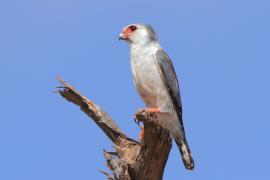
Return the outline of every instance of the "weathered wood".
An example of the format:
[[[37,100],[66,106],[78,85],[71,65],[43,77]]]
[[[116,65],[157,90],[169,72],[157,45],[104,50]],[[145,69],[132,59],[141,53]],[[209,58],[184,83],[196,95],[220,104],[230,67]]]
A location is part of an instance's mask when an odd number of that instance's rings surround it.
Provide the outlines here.
[[[121,131],[109,115],[97,105],[95,103],[83,96],[71,86],[69,85],[59,77],[57,78],[63,86],[61,86],[59,92],[62,97],[71,102],[79,106],[81,110],[94,120],[94,121],[115,145],[115,152],[108,152],[104,151],[104,156],[109,167],[113,174],[109,176],[106,172],[100,171],[110,179],[121,180],[161,180],[171,147],[171,140],[168,131],[164,129],[156,122],[157,116],[153,113],[149,113],[143,110],[139,110],[136,114],[136,120],[144,122],[144,135],[141,143],[129,137]]]

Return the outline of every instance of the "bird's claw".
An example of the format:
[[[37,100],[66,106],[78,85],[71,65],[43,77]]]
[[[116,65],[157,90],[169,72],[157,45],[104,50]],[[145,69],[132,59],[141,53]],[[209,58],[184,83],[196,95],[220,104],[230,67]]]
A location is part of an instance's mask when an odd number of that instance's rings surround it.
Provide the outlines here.
[[[142,129],[142,125],[141,127],[140,122],[136,117],[135,115],[134,120],[134,121],[140,128],[141,129]]]

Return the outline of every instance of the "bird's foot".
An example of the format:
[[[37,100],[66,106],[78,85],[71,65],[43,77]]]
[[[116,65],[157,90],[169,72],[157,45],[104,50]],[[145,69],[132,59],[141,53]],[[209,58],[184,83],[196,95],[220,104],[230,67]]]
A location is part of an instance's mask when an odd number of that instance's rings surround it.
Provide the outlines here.
[[[151,118],[157,119],[157,116],[161,114],[161,115],[165,113],[161,111],[160,108],[141,108],[143,109],[139,109],[134,117],[134,119],[135,123],[139,125],[140,127],[140,123],[142,120],[141,121],[140,116],[149,117],[153,117]]]
[[[137,116],[144,115],[142,116],[146,116],[148,114],[152,115],[157,114],[164,113],[159,109],[161,108],[141,108],[143,109],[139,109],[134,117],[134,121],[138,124],[138,122],[142,121],[138,119],[137,120]]]
[[[162,113],[162,111],[158,108],[145,108],[138,110],[142,113],[148,114],[149,115],[155,118],[156,120],[157,118],[157,114]],[[141,122],[138,118],[137,120],[137,115],[139,114],[135,115],[134,120],[137,125],[138,123],[138,127],[139,126],[141,130],[139,134],[139,140],[142,140],[144,136],[144,126],[141,126],[140,123]]]
[[[140,123],[141,121],[137,119],[136,114],[134,117],[134,121],[141,129]]]
[[[144,109],[143,109],[146,114],[148,114],[155,119],[157,119],[157,116],[161,114],[163,114],[163,112],[158,108],[146,108]]]

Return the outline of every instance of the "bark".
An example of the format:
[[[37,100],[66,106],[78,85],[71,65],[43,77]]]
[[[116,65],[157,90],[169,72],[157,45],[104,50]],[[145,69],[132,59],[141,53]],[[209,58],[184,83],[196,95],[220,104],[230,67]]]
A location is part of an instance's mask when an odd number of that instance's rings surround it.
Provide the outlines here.
[[[162,180],[164,170],[172,144],[168,131],[164,129],[157,123],[157,116],[153,113],[149,113],[143,109],[138,110],[135,115],[136,119],[143,122],[144,126],[144,134],[141,143],[129,137],[119,129],[115,122],[112,119],[105,111],[93,102],[82,95],[71,86],[58,77],[58,79],[62,85],[58,91],[62,97],[80,107],[83,112],[90,117],[115,145],[115,149],[114,152],[108,152],[104,150],[104,155],[107,165],[112,172],[111,174],[101,171],[110,180]]]

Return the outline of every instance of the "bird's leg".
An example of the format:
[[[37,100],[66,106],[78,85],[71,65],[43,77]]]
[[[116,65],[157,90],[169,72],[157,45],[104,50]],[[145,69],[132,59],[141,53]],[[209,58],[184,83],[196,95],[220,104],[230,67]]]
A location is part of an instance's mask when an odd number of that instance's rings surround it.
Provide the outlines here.
[[[161,113],[161,110],[158,108],[145,108],[144,110],[150,113]]]

